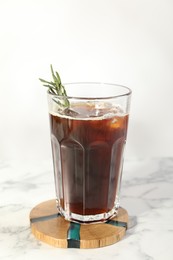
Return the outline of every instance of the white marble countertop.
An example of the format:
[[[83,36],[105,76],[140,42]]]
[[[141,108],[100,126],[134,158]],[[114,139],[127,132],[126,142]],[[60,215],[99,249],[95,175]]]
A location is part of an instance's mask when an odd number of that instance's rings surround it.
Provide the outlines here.
[[[41,259],[82,260],[93,260],[114,259],[125,260],[129,259],[138,260],[173,260],[173,225],[172,221],[173,217],[173,158],[154,158],[156,159],[130,160],[125,161],[121,193],[121,205],[128,210],[130,217],[130,227],[122,240],[113,245],[96,249],[63,249],[55,248],[39,241],[31,234],[29,219],[29,213],[33,207],[43,201],[51,199],[55,197],[53,173],[51,160],[42,162],[27,162],[21,163],[16,161],[6,162],[0,162],[0,259]]]

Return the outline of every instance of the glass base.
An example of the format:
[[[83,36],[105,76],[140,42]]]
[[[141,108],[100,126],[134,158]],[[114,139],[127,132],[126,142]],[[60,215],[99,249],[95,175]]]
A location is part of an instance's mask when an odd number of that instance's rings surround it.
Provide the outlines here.
[[[99,214],[89,215],[82,215],[70,212],[70,211],[68,212],[63,209],[62,208],[62,207],[58,205],[58,203],[57,202],[57,207],[59,212],[67,221],[74,222],[82,224],[88,224],[103,223],[116,216],[117,216],[118,212],[119,204],[118,202],[115,207],[111,210],[108,212],[103,213]]]

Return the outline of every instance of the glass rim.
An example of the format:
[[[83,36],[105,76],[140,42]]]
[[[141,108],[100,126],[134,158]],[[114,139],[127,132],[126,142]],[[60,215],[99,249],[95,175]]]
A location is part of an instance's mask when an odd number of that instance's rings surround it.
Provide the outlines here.
[[[87,96],[89,97],[83,96],[76,96],[68,95],[67,93],[67,96],[54,94],[49,92],[49,89],[47,92],[48,95],[55,97],[64,98],[72,99],[76,99],[89,100],[87,99],[93,100],[97,100],[112,99],[121,97],[130,96],[132,94],[132,90],[130,88],[120,84],[111,83],[99,82],[73,82],[71,83],[63,83],[63,86],[76,85],[82,85],[86,84],[91,85],[97,85],[113,86],[122,88],[127,91],[126,92],[122,94],[108,96],[102,97],[93,97]]]

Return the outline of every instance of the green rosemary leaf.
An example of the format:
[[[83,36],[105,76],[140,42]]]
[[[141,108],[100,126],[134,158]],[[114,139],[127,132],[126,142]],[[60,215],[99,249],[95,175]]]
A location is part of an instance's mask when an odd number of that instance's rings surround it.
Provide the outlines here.
[[[58,80],[59,84],[61,84],[61,79],[57,71],[56,73],[55,71],[56,75],[56,76]]]
[[[53,89],[49,89],[48,92],[49,93],[55,95],[56,95],[56,93]]]
[[[62,85],[61,80],[61,79],[58,72],[54,72],[53,67],[54,66],[50,65],[53,81],[48,81],[41,78],[38,79],[43,83],[44,83],[43,86],[48,88],[48,92],[55,95],[63,96],[65,97],[60,103],[58,100],[58,102],[53,99],[55,102],[64,107],[68,108],[70,105],[69,100],[67,98],[67,94],[64,86]]]
[[[47,89],[53,92],[56,94],[56,88],[52,86],[46,85],[45,84],[42,86],[49,88]]]
[[[57,89],[53,86],[51,86],[47,84],[43,84],[43,86],[53,89],[55,89],[55,90]]]
[[[52,65],[51,66],[51,70],[52,76],[57,87],[58,89],[60,87],[61,81],[59,81],[59,78],[57,79],[54,73]]]
[[[51,85],[54,85],[55,83],[47,81],[41,78],[38,79],[43,83],[47,83]]]

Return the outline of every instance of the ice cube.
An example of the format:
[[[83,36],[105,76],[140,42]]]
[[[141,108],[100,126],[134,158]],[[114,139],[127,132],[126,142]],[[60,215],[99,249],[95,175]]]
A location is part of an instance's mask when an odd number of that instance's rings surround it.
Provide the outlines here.
[[[103,115],[104,120],[105,119],[111,118],[115,116],[115,113],[111,112],[109,112]]]
[[[76,118],[79,114],[79,113],[69,108],[67,108],[63,110],[63,113],[64,115]]]

